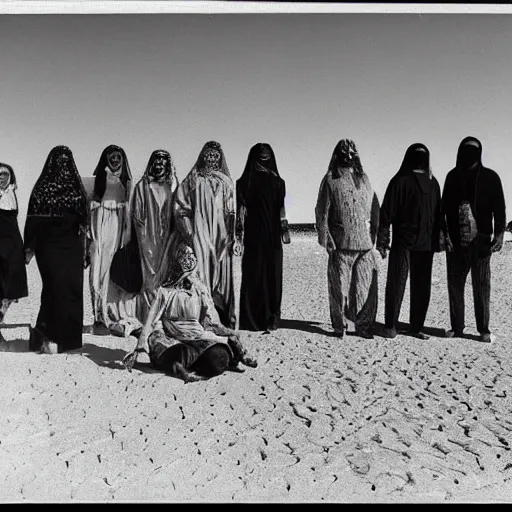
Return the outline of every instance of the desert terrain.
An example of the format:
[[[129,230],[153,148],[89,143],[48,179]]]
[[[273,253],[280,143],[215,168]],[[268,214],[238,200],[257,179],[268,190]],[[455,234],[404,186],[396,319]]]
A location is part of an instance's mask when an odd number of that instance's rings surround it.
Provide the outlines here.
[[[0,355],[0,502],[387,502],[512,502],[512,242],[492,258],[492,297],[491,328],[497,340],[489,345],[477,342],[470,277],[466,293],[466,339],[443,339],[440,333],[450,325],[444,253],[435,256],[431,303],[426,322],[431,338],[424,342],[401,334],[391,341],[378,336],[371,341],[348,334],[342,340],[332,336],[329,320],[326,275],[327,257],[312,235],[292,234],[292,243],[284,248],[284,279],[281,329],[270,334],[242,332],[242,339],[258,358],[259,366],[241,373],[228,373],[205,382],[187,384],[142,366],[129,374],[119,362],[134,345],[134,339],[84,334],[84,349],[74,354],[42,355],[27,352],[28,328],[37,317],[41,284],[35,261],[29,265],[29,297],[12,306],[2,331],[9,343]],[[383,322],[384,294],[387,260],[383,260],[379,280],[379,322]],[[87,271],[84,277],[85,326],[92,324]],[[408,289],[400,320],[408,321]],[[237,296],[240,283],[240,260],[235,261]]]

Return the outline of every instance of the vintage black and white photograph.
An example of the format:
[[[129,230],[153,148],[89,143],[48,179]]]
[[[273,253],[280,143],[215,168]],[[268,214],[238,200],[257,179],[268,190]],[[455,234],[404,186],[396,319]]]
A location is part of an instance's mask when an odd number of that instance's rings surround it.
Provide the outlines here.
[[[512,9],[506,5],[483,8],[426,4],[325,4],[278,2],[4,2],[0,10],[0,503],[512,503],[512,173]]]

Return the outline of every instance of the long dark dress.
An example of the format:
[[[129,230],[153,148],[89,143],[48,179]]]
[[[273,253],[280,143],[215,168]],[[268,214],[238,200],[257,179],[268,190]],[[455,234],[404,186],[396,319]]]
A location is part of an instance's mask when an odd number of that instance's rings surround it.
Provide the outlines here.
[[[17,219],[18,214],[18,210],[8,210],[0,209],[0,299],[16,300],[28,296],[27,278],[23,248],[23,241],[20,232]]]
[[[83,305],[83,272],[84,238],[79,233],[80,217],[76,214],[66,214],[61,217],[28,216],[25,227],[25,249],[33,249],[42,280],[41,304],[34,331],[31,337],[30,350],[39,350],[45,338],[57,344],[60,353],[82,347]]]
[[[251,177],[250,185],[244,192],[239,179],[236,187],[238,208],[246,211],[243,221],[243,241],[244,251],[242,259],[242,276],[240,298],[239,328],[244,330],[261,331],[277,327],[281,315],[283,251],[281,237],[281,210],[284,206],[285,193],[285,182],[279,177],[270,172],[254,171]]]

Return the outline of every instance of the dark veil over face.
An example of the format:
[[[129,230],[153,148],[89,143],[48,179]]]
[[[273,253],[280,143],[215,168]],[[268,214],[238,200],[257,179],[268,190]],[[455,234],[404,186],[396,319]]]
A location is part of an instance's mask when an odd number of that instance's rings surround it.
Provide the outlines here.
[[[257,143],[250,149],[244,170],[238,182],[239,189],[242,194],[246,195],[251,181],[256,178],[260,172],[280,178],[275,157],[275,155],[273,150],[269,143]]]
[[[112,153],[117,153],[121,155],[122,159],[120,176],[120,180],[128,194],[128,182],[132,180],[131,173],[125,151],[120,147],[116,145],[108,145],[103,151],[96,167],[93,173],[95,177],[94,188],[94,194],[95,200],[100,201],[102,199],[106,189],[106,184],[107,176],[106,167],[110,168],[109,157]]]
[[[461,141],[457,154],[456,167],[460,170],[464,170],[477,168],[482,165],[482,144],[476,137],[468,136]]]
[[[60,216],[66,213],[75,213],[82,217],[82,223],[87,222],[88,214],[88,205],[87,196],[81,179],[75,164],[73,154],[67,146],[56,146],[51,151],[46,161],[41,174],[33,188],[29,202],[28,215]]]
[[[405,154],[400,168],[398,172],[399,175],[407,174],[412,172],[415,170],[422,170],[430,174],[430,156],[428,148],[424,144],[416,143],[408,147]]]

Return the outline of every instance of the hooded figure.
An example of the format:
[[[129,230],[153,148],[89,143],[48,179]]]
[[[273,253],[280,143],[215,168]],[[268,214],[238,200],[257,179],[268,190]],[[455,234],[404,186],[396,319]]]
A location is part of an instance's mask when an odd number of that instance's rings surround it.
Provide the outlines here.
[[[56,146],[50,153],[30,196],[24,234],[25,257],[27,265],[34,255],[41,275],[42,283],[41,304],[35,327],[32,331],[29,345],[31,350],[41,350],[46,353],[63,352],[82,347],[83,310],[83,269],[85,258],[85,234],[87,230],[88,214],[88,205],[87,196],[70,149],[64,146]]]
[[[174,197],[174,214],[175,230],[166,249],[158,279],[164,282],[180,242],[184,242],[194,249],[197,259],[198,273],[203,282],[209,289],[222,324],[233,329],[236,323],[234,295],[232,259],[235,243],[235,208],[234,189],[222,148],[218,142],[210,141],[204,145],[194,167],[177,188]]]
[[[130,371],[137,359],[137,353],[147,352],[153,367],[188,382],[200,380],[220,374],[228,369],[237,370],[239,362],[253,367],[257,365],[256,361],[248,356],[235,331],[225,327],[221,324],[208,288],[196,274],[197,261],[192,248],[184,244],[180,244],[176,251],[168,280],[163,286],[159,288],[140,336],[135,350],[123,358],[123,363]]]
[[[117,250],[127,248],[131,238],[130,198],[132,178],[127,158],[123,149],[115,145],[109,145],[103,151],[93,174],[95,177],[93,198],[90,205],[91,213],[90,230],[88,234],[90,243],[89,252],[91,262],[89,279],[96,333],[102,332],[102,327],[117,334],[128,334],[132,329],[139,328],[141,324],[136,321],[136,293],[123,287],[122,277],[128,273],[124,267],[127,258],[115,258]],[[129,248],[138,251],[135,238]]]
[[[347,138],[339,141],[333,152],[327,173],[321,182],[315,212],[319,244],[325,248],[329,256],[328,265],[328,285],[331,322],[334,330],[341,338],[348,326],[347,320],[354,324],[356,334],[365,338],[372,338],[378,303],[378,262],[373,248],[378,227],[379,202],[362,167],[355,143]]]
[[[430,168],[429,150],[422,144],[413,144],[407,149],[400,169],[390,182],[387,188],[380,212],[380,222],[377,247],[384,259],[389,248],[390,236],[390,227],[392,227],[392,242],[389,261],[385,297],[385,337],[394,338],[397,333],[397,327],[408,275],[410,271],[410,326],[411,334],[421,339],[428,339],[427,335],[422,332],[430,300],[433,256],[435,251],[441,251],[442,218],[440,187]]]
[[[273,150],[269,144],[258,143],[251,148],[243,174],[236,184],[237,210],[237,243],[244,248],[242,263],[242,275],[240,297],[240,309],[239,328],[244,330],[259,331],[268,331],[277,329],[281,314],[283,259],[282,239],[283,225],[287,224],[285,212],[285,182],[280,178]]]
[[[175,167],[169,152],[162,150],[156,150],[151,155],[143,176],[135,187],[132,213],[139,249],[142,266],[143,281],[142,288],[137,300],[137,318],[144,323],[157,290],[162,283],[158,280],[158,270],[163,258],[164,250],[168,243],[173,230],[173,196],[178,184]],[[165,274],[171,269],[166,268]]]
[[[506,211],[504,195],[501,180],[496,172],[482,165],[482,146],[479,140],[473,137],[465,137],[459,146],[455,168],[450,171],[446,178],[442,198],[448,232],[454,250],[447,253],[447,269],[450,310],[451,329],[446,332],[447,337],[462,337],[464,328],[464,292],[467,275],[471,269],[476,324],[483,342],[492,342],[489,328],[490,310],[490,288],[491,280],[490,259],[492,252],[501,251],[506,225]]]
[[[16,194],[17,187],[15,174],[11,166],[0,162],[0,324],[2,324],[6,313],[12,303],[28,295],[27,277],[22,239],[18,224],[18,204]],[[0,333],[0,341],[4,340]]]

